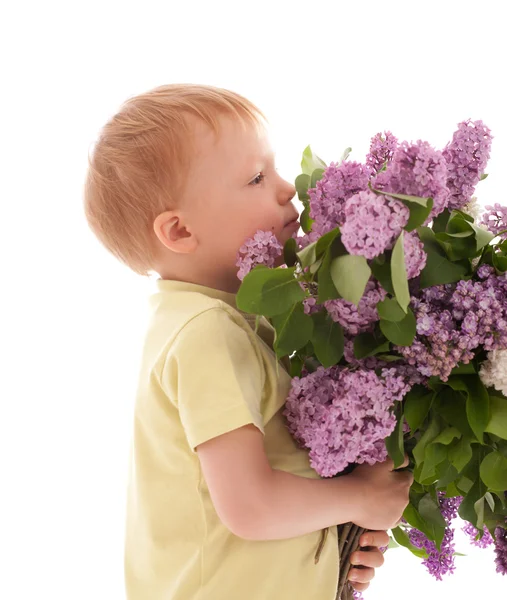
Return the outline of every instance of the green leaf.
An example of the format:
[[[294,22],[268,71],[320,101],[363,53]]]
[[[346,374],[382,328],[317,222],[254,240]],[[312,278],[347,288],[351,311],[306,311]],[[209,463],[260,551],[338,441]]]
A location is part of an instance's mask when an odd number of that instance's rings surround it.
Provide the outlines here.
[[[493,451],[484,458],[480,466],[480,475],[482,480],[491,490],[498,491],[502,491],[507,490],[507,458],[498,452]]]
[[[414,432],[421,427],[430,409],[434,396],[434,392],[428,393],[428,390],[423,386],[414,386],[407,394],[404,399],[404,415],[412,431]]]
[[[467,364],[460,363],[455,367],[452,370],[450,374],[451,376],[460,375],[472,375],[477,373],[473,363],[471,362]]]
[[[303,152],[301,164],[301,168],[304,174],[311,176],[314,170],[318,168],[323,168],[324,170],[327,166],[322,159],[312,152],[310,145],[308,145]]]
[[[488,176],[488,174],[484,173],[480,176],[480,181],[481,181],[487,178]]]
[[[301,200],[305,206],[303,211],[300,216],[300,223],[302,228],[305,233],[309,233],[312,229],[312,227],[314,220],[310,216],[310,206],[307,200]]]
[[[445,529],[446,523],[444,518],[438,505],[432,497],[428,492],[420,501],[418,506],[419,512],[422,518],[428,523],[437,527]]]
[[[435,233],[444,232],[446,231],[447,224],[450,217],[450,211],[446,208],[433,219],[432,225],[432,229]]]
[[[404,312],[407,312],[407,309],[410,302],[410,297],[405,262],[403,242],[404,238],[404,232],[402,231],[399,236],[392,253],[391,260],[392,282],[396,297],[398,303]]]
[[[384,290],[393,296],[395,295],[394,289],[392,284],[391,267],[390,261],[387,261],[384,256],[385,255],[380,255],[369,262],[373,274],[375,278],[379,281]]]
[[[340,159],[340,164],[344,162],[349,156],[352,151],[352,149],[351,147],[347,147],[344,151]]]
[[[396,322],[400,321],[406,316],[406,312],[402,310],[400,306],[395,298],[387,298],[377,303],[376,307],[380,318],[386,320]]]
[[[446,488],[453,482],[454,482],[458,475],[459,474],[456,468],[446,459],[436,467],[436,480],[435,487],[439,489]]]
[[[292,237],[285,242],[283,250],[284,261],[287,266],[291,267],[295,265],[298,259],[296,251],[297,249],[297,244],[295,239]]]
[[[395,428],[391,434],[385,439],[386,448],[391,459],[393,460],[395,469],[399,468],[403,463],[405,459],[405,455],[403,439],[404,438],[403,431],[403,415],[399,414]]]
[[[297,255],[303,268],[307,268],[317,261],[316,251],[317,241],[313,242],[298,252],[297,251]]]
[[[269,317],[284,313],[294,304],[301,301],[305,298],[305,293],[294,276],[295,267],[271,269],[263,265],[258,265],[245,276],[238,291],[236,298],[237,306],[240,310],[253,314],[258,314]]]
[[[366,260],[363,256],[346,254],[333,259],[330,269],[331,277],[336,288],[341,297],[357,306],[364,292],[367,283],[371,275],[371,270],[368,265]]]
[[[381,352],[388,352],[390,344],[389,343],[380,332],[374,331],[373,333],[365,332],[357,335],[354,339],[354,354],[356,358],[360,359],[375,355]]]
[[[309,200],[308,190],[310,186],[311,179],[309,174],[302,173],[296,177],[295,181],[295,185],[299,200],[301,201],[305,200]]]
[[[471,438],[462,437],[458,442],[449,447],[448,452],[448,459],[460,474],[465,466],[469,463],[472,458]]]
[[[420,549],[411,544],[410,540],[406,532],[399,527],[397,527],[391,530],[394,537],[398,544],[410,550],[413,554],[419,558],[427,558],[428,556],[427,552],[423,549]]]
[[[413,450],[413,455],[415,459],[417,466],[424,461],[425,453],[426,446],[435,439],[440,432],[440,423],[438,418],[434,417],[430,422],[427,428],[423,433],[420,439],[417,443]]]
[[[318,258],[322,256],[335,241],[335,240],[340,234],[340,229],[337,227],[328,232],[319,238],[316,242],[316,257]],[[343,254],[346,252],[344,248]]]
[[[461,376],[466,385],[468,390],[468,395],[466,407],[467,417],[471,428],[479,441],[483,444],[483,435],[490,419],[489,396],[486,388],[478,375]]]
[[[337,299],[341,297],[333,282],[331,275],[331,250],[329,247],[325,253],[322,263],[318,271],[318,296],[317,300],[319,305],[328,300]]]
[[[457,428],[462,434],[471,438],[475,437],[468,420],[466,410],[466,400],[468,392],[466,387],[461,378],[453,378],[448,379],[447,384],[441,386],[435,399],[435,408],[440,415],[451,425]]]
[[[462,437],[462,435],[455,427],[450,427],[443,430],[432,443],[438,443],[446,445],[449,445],[454,439],[458,438],[458,439]]]
[[[417,230],[419,236],[424,245],[424,250],[427,255],[427,260],[426,265],[420,276],[420,287],[424,288],[437,285],[455,282],[463,279],[467,271],[464,265],[449,261],[444,250],[440,246],[436,240],[435,235],[431,229],[427,227],[419,227]]]
[[[334,321],[327,312],[318,312],[311,315],[314,325],[312,338],[311,338],[317,358],[324,367],[328,368],[338,363],[343,355],[344,345],[344,333],[340,324]]]
[[[317,168],[312,172],[310,185],[311,189],[316,187],[317,180],[318,182],[322,177],[325,171],[325,169],[321,168]]]
[[[484,508],[485,500],[484,496],[477,500],[474,504],[474,509],[476,513],[477,517],[477,528],[482,531],[484,524]]]
[[[379,325],[382,332],[388,340],[397,345],[404,346],[410,346],[413,342],[416,332],[416,319],[410,307],[405,317],[399,322],[388,321],[380,318]]]
[[[426,447],[422,471],[419,478],[420,482],[426,485],[426,481],[429,480],[428,484],[434,483],[436,476],[436,467],[446,460],[447,456],[447,450],[445,446],[441,444],[437,444],[433,442]]]
[[[294,305],[285,313],[273,316],[272,320],[276,333],[273,348],[278,358],[289,354],[305,346],[312,336],[313,330],[313,322],[311,317],[304,313],[304,306],[299,303]]]
[[[463,500],[458,510],[458,513],[461,518],[471,523],[477,528],[478,523],[478,517],[475,509],[475,505],[478,500],[484,496],[487,491],[486,487],[479,476],[464,496]]]
[[[493,434],[507,441],[507,398],[496,396],[490,396],[490,404],[491,414],[490,419],[486,427],[485,431]]]

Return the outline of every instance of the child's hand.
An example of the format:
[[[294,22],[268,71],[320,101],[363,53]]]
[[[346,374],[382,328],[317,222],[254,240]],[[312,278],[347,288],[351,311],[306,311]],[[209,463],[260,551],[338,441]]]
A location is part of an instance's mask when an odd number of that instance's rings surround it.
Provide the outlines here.
[[[388,546],[389,538],[387,531],[366,531],[360,538],[360,545],[364,549],[353,552],[350,557],[352,565],[361,565],[362,568],[351,568],[349,572],[348,579],[354,589],[361,592],[365,590],[369,587],[369,583],[375,575],[375,569],[383,565],[384,561],[383,553],[378,548]]]

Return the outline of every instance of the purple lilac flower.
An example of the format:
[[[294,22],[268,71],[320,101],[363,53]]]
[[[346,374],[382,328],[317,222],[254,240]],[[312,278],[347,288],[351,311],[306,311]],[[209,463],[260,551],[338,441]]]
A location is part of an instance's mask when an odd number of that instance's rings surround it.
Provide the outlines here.
[[[397,139],[390,131],[386,131],[383,136],[379,133],[372,137],[370,143],[370,150],[366,158],[366,164],[372,174],[376,174],[385,168],[391,160],[398,143]]]
[[[322,367],[302,378],[294,376],[284,412],[290,432],[300,444],[308,448],[311,466],[323,477],[331,477],[342,471],[350,463],[375,463],[388,458],[384,440],[394,429],[397,420],[389,410],[393,403],[402,399],[410,387],[393,370],[387,369],[381,378],[373,371],[359,369],[354,371],[347,368],[337,366],[326,369]]]
[[[497,235],[501,232],[505,232],[499,236],[503,239],[507,239],[507,217],[507,206],[503,206],[496,202],[494,205],[486,205],[486,211],[482,217],[481,223],[485,225],[492,233]]]
[[[387,294],[376,280],[370,279],[366,285],[365,291],[357,306],[343,299],[335,299],[323,302],[323,304],[333,320],[341,324],[345,331],[352,335],[356,335],[361,332],[371,329],[373,323],[379,320],[376,304],[385,299]]]
[[[416,337],[410,347],[397,346],[396,350],[402,355],[407,363],[417,368],[424,377],[437,376],[446,382],[453,368],[460,362],[467,364],[474,357],[474,353],[480,345],[487,351],[507,348],[507,277],[500,275],[496,276],[494,269],[487,265],[480,267],[477,274],[480,280],[471,280],[427,288],[421,291],[418,298],[412,297],[410,302],[416,317]]]
[[[429,573],[438,580],[442,580],[442,576],[448,573],[453,573],[455,569],[454,558],[454,554],[455,546],[453,542],[454,536],[454,528],[446,527],[440,551],[438,551],[435,543],[427,538],[424,533],[414,528],[409,530],[408,535],[411,543],[417,548],[426,550],[428,557],[422,560]]]
[[[443,150],[443,155],[447,163],[448,175],[447,184],[451,193],[448,205],[449,209],[460,209],[469,202],[474,192],[475,187],[483,174],[490,156],[491,143],[492,139],[490,129],[479,120],[473,122],[469,119],[458,124],[458,129],[454,132],[452,140]]]
[[[417,548],[426,550],[428,557],[423,562],[430,574],[434,576],[437,580],[442,580],[443,575],[454,572],[455,568],[454,559],[454,529],[450,526],[452,522],[457,516],[458,509],[463,499],[461,496],[447,498],[444,491],[438,491],[437,495],[440,509],[446,523],[446,527],[440,552],[435,543],[427,538],[424,533],[415,528],[411,528],[408,532],[409,538],[412,544]]]
[[[374,178],[373,187],[382,191],[416,196],[433,198],[433,206],[426,223],[439,214],[447,207],[450,193],[447,187],[447,164],[442,153],[432,148],[428,142],[419,140],[414,145],[404,141],[395,150],[392,160],[388,165],[386,170],[381,172]]]
[[[447,497],[445,492],[438,490],[437,493],[440,509],[443,517],[449,526],[453,520],[457,518],[458,514],[458,509],[461,504],[463,500],[463,496]]]
[[[488,547],[493,544],[494,544],[494,540],[486,526],[483,527],[484,534],[481,539],[476,539],[479,532],[477,528],[472,524],[466,521],[465,524],[462,528],[462,530],[469,538],[470,543],[475,546],[480,548],[484,548]]]
[[[357,162],[345,161],[340,164],[332,162],[326,169],[321,179],[316,183],[316,187],[308,190],[310,206],[310,216],[314,221],[312,225],[312,232],[317,233],[321,236],[342,224],[344,217],[344,209],[345,201],[356,193],[367,189],[369,177],[369,170],[363,165]]]
[[[500,572],[503,576],[507,574],[507,529],[499,527],[495,529],[495,534],[496,540],[495,545],[495,549],[496,559],[495,557],[496,570],[499,574]]]
[[[315,231],[311,231],[301,236],[297,235],[297,233],[292,236],[296,241],[298,247],[298,251],[317,241],[321,236],[321,234]]]
[[[269,267],[273,267],[277,258],[283,253],[283,247],[275,236],[271,232],[258,230],[253,237],[248,239],[241,247],[238,252],[236,266],[240,267],[237,276],[241,281],[257,265],[263,264]]]
[[[359,192],[348,199],[345,203],[343,211],[343,223],[341,227],[342,241],[349,254],[361,255],[369,259],[376,257],[386,250],[392,248],[402,229],[408,222],[410,214],[409,210],[403,203],[368,190]]]
[[[427,255],[424,249],[424,245],[415,232],[404,232],[404,246],[405,264],[407,272],[407,279],[413,279],[419,275],[426,265],[427,259]]]

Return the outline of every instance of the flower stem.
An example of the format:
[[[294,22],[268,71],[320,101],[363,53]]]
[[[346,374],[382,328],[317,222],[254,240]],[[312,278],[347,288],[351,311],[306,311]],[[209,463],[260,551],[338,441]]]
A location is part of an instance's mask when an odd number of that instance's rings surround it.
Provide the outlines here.
[[[340,565],[339,570],[339,579],[336,600],[353,600],[353,588],[348,582],[348,576],[351,568],[350,559],[351,554],[359,548],[359,539],[366,530],[363,528],[352,523],[348,523],[343,526],[339,536]]]

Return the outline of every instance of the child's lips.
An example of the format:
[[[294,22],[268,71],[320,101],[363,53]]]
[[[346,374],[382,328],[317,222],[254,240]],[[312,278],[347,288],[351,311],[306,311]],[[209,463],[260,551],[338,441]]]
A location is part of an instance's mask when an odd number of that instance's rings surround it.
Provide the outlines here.
[[[295,228],[295,230],[298,230],[300,226],[299,220],[297,219],[291,221],[284,226],[284,228]]]

